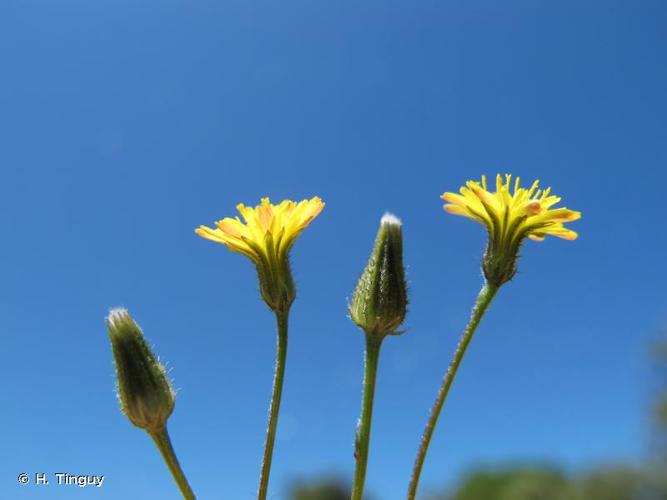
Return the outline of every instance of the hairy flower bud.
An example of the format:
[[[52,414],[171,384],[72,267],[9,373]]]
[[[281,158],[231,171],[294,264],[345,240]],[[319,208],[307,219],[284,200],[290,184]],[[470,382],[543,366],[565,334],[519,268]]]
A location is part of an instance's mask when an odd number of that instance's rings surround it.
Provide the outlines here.
[[[392,214],[385,214],[382,219],[372,252],[368,262],[354,292],[349,308],[350,318],[368,335],[383,337],[388,334],[392,334],[404,322],[407,306],[407,295],[404,269],[402,255],[402,230],[401,221]]]
[[[164,367],[157,359],[146,342],[140,329],[126,309],[112,309],[106,321],[114,357],[117,377],[117,392],[122,411],[134,425],[150,432],[155,432],[164,428],[175,404],[175,393],[168,378]]]

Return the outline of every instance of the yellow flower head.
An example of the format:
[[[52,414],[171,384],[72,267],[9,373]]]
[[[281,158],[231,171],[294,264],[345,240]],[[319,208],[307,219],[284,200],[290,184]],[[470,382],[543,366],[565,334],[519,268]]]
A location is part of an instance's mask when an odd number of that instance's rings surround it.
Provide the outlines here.
[[[236,207],[243,218],[243,222],[238,218],[225,218],[216,222],[216,229],[201,225],[195,231],[199,236],[225,245],[231,250],[248,256],[257,266],[262,294],[271,308],[287,306],[293,301],[295,294],[294,287],[289,269],[288,255],[291,247],[298,236],[319,213],[325,206],[319,197],[314,198],[297,202],[286,200],[277,205],[271,204],[269,198],[262,198],[260,205],[253,208],[240,204]]]
[[[441,198],[449,203],[443,207],[449,213],[465,216],[487,227],[489,239],[483,265],[486,277],[501,284],[510,279],[516,271],[516,257],[520,246],[525,237],[535,240],[543,240],[546,234],[569,240],[577,239],[577,233],[565,227],[564,223],[574,221],[581,217],[582,213],[564,208],[551,208],[562,199],[551,194],[551,188],[538,189],[538,180],[528,189],[520,187],[519,176],[512,182],[511,175],[507,174],[504,180],[501,175],[497,175],[495,193],[488,190],[486,177],[482,176],[481,182],[469,181],[460,190],[460,194],[445,192]]]

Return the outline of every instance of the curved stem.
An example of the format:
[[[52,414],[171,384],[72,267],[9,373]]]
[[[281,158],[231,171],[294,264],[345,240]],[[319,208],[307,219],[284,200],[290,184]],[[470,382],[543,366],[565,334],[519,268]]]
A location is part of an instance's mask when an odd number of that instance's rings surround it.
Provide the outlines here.
[[[486,282],[480,291],[472,311],[471,317],[460,340],[443,380],[422,436],[420,446],[415,460],[407,497],[410,500],[415,500],[421,472],[427,451],[439,416],[462,359],[480,321],[497,292],[499,287]]]
[[[365,368],[365,372],[363,386],[363,394],[361,416],[358,424],[357,433],[355,440],[355,457],[356,463],[351,498],[353,500],[362,500],[363,496],[370,440],[373,405],[377,371],[380,350],[382,339],[378,339],[371,335],[366,335]]]
[[[181,468],[172,446],[171,441],[166,426],[160,430],[153,432],[149,432],[150,436],[152,437],[177,484],[185,500],[195,500],[195,496]]]
[[[258,500],[265,500],[267,496],[269,479],[280,405],[282,392],[287,348],[288,328],[288,312],[280,312],[276,311],[277,329],[277,352],[272,395],[269,412],[269,419],[264,451],[261,468],[258,492]]]

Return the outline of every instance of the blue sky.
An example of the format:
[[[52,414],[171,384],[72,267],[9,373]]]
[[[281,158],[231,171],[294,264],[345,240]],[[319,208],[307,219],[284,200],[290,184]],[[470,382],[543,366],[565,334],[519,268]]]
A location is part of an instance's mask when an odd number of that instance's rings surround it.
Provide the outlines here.
[[[359,413],[363,336],[346,317],[346,302],[367,259],[380,217],[388,209],[403,219],[411,304],[405,336],[386,340],[380,365],[367,486],[379,499],[403,499],[418,440],[435,392],[481,282],[478,263],[486,238],[481,226],[443,213],[438,195],[484,173],[510,172],[551,185],[569,208],[583,211],[579,241],[526,242],[517,278],[502,289],[475,338],[443,414],[423,474],[423,492],[442,488],[476,463],[551,461],[570,469],[644,458],[649,442],[646,419],[651,386],[647,349],[667,320],[664,197],[667,133],[666,10],[662,2],[448,2],[162,1],[4,0],[0,5],[0,169],[0,223],[4,237],[0,252],[1,370],[5,403],[0,414],[3,498],[179,498],[174,485],[149,438],[120,415],[115,397],[112,359],[103,320],[110,306],[128,306],[169,368],[179,393],[169,428],[182,464],[200,498],[252,499],[256,490],[275,351],[274,319],[259,298],[254,270],[246,258],[194,235],[193,228],[233,214],[236,203],[254,204],[267,195],[276,200],[321,196],[328,206],[298,241],[291,256],[299,294],[293,309],[285,389],[271,484],[271,499],[284,499],[292,480],[329,474],[352,475],[354,425]],[[15,479],[20,472],[105,474],[102,489],[20,486]]]

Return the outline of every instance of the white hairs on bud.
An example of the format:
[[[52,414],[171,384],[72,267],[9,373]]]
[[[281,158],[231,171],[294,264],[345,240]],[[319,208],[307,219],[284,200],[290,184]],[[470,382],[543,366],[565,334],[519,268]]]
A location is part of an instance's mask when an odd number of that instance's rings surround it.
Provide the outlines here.
[[[127,309],[121,307],[117,307],[111,309],[107,318],[108,323],[113,326],[117,326],[117,324],[129,318],[129,313]]]
[[[387,212],[383,216],[381,220],[381,225],[388,224],[401,226],[402,224],[401,220],[398,217],[391,213]]]

